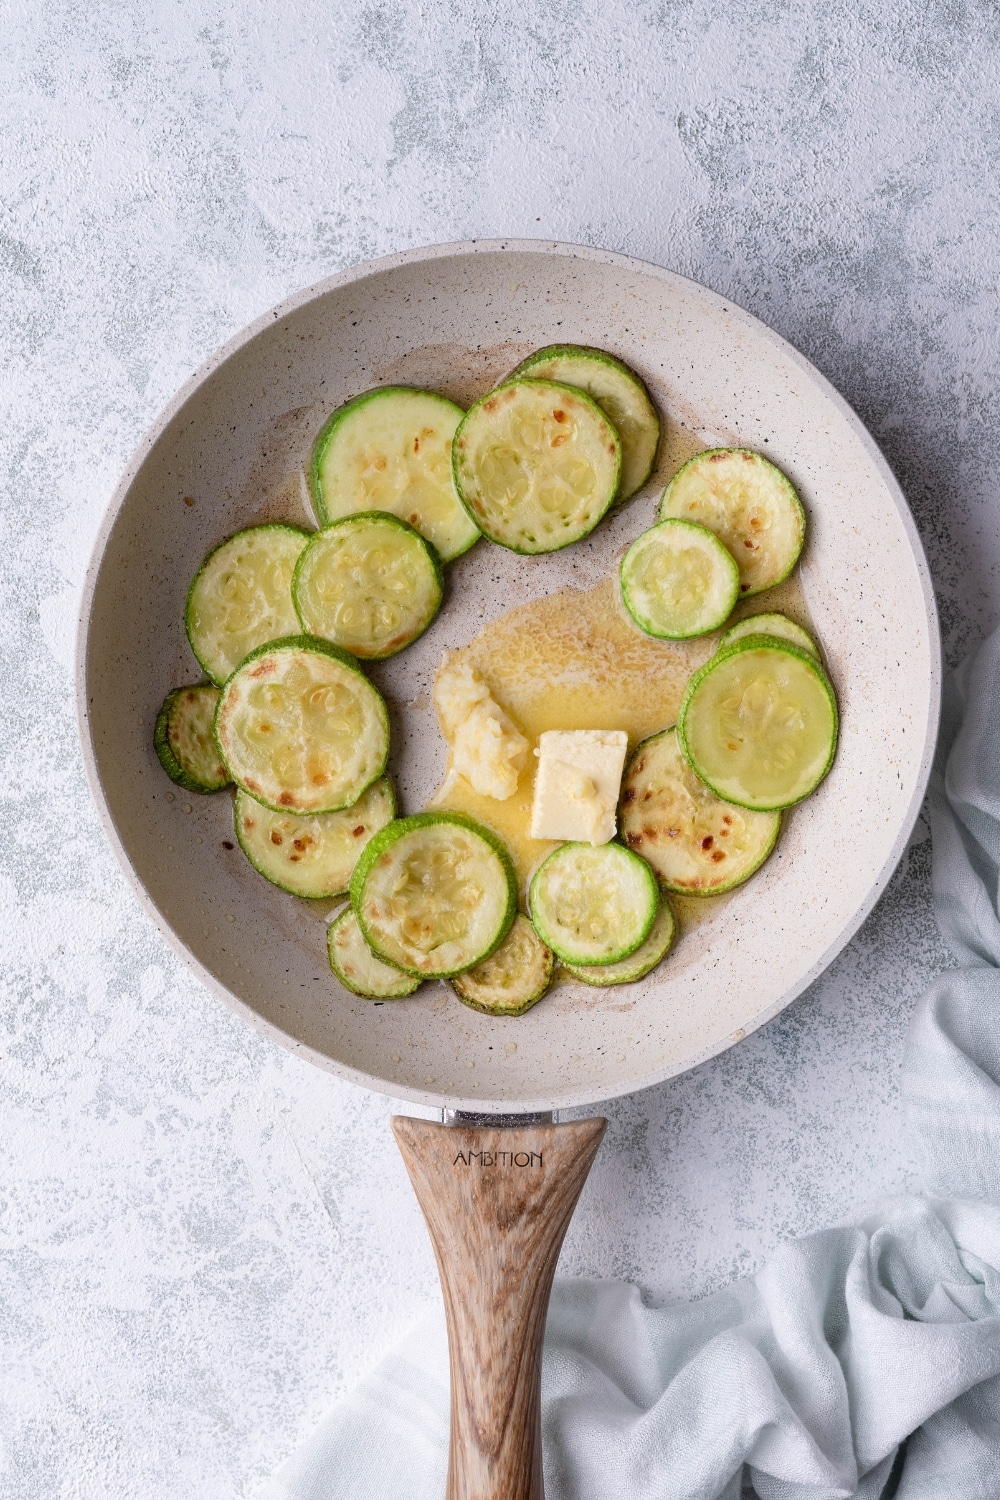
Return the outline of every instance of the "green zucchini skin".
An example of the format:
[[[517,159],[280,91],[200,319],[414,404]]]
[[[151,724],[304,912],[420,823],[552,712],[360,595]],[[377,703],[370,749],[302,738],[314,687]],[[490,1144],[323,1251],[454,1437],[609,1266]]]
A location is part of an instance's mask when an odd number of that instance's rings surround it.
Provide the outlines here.
[[[676,939],[677,931],[674,914],[666,898],[662,898],[660,908],[649,934],[634,952],[620,962],[604,965],[576,966],[569,964],[562,965],[566,971],[579,981],[594,987],[606,987],[635,982],[652,972],[671,950]]]
[[[342,985],[357,996],[375,1001],[402,999],[412,995],[419,987],[422,981],[385,963],[369,950],[352,908],[348,906],[329,925],[327,931],[327,951],[331,970]]]
[[[409,646],[427,630],[435,618],[443,598],[444,580],[441,562],[434,546],[412,526],[389,512],[367,511],[354,514],[333,522],[314,534],[300,555],[292,578],[292,598],[300,624],[306,632],[336,644],[356,657],[366,660],[387,659]],[[348,633],[338,630],[337,625],[310,596],[313,576],[323,554],[341,538],[347,539],[353,535],[372,547],[395,548],[401,557],[407,557],[425,594],[422,608],[410,610],[409,618],[400,622],[391,634],[373,631]]]
[[[640,535],[627,551],[620,565],[620,584],[622,600],[634,623],[647,635],[664,640],[685,640],[711,633],[727,620],[739,597],[739,569],[734,559],[714,533],[699,523],[671,517],[658,523]],[[685,583],[677,567],[673,581],[674,598],[669,597],[662,574],[649,566],[654,558],[669,562],[685,544],[690,551],[697,548],[714,572],[707,593],[685,611],[679,605],[677,595]]]
[[[538,937],[529,919],[519,913],[507,936],[491,956],[475,967],[449,981],[459,1000],[470,1008],[487,1015],[516,1017],[522,1015],[542,998],[550,987],[555,965],[555,954]]]
[[[373,838],[361,855],[350,883],[350,900],[361,930],[373,952],[389,964],[419,977],[448,979],[482,963],[493,954],[507,936],[517,914],[517,882],[513,864],[505,846],[491,830],[465,814],[450,811],[446,813],[421,813],[395,820]],[[495,920],[485,935],[476,941],[474,953],[464,953],[457,939],[452,945],[455,951],[445,960],[421,953],[414,943],[405,944],[392,937],[384,914],[376,915],[371,903],[378,900],[377,883],[381,863],[397,843],[406,839],[412,849],[420,849],[422,832],[449,826],[473,835],[485,849],[484,856],[498,885]],[[428,909],[434,894],[428,885],[424,890]],[[486,905],[485,896],[479,901],[479,910]]]
[[[481,398],[466,414],[455,435],[452,450],[453,476],[458,497],[472,520],[489,540],[519,555],[540,555],[559,551],[590,534],[611,507],[618,493],[621,470],[621,441],[616,429],[596,402],[581,389],[556,382],[521,378],[506,382]],[[575,525],[563,525],[567,535],[548,536],[540,542],[524,521],[500,523],[479,490],[480,483],[473,443],[497,421],[502,408],[510,402],[542,402],[547,398],[572,409],[574,402],[590,425],[595,450],[602,445],[612,460],[600,498]],[[531,522],[535,531],[543,529]]]
[[[597,846],[568,841],[544,858],[533,876],[529,888],[529,912],[537,934],[565,965],[586,966],[615,963],[626,958],[644,942],[654,923],[660,904],[659,886],[648,863],[622,845],[612,842]],[[630,910],[624,883],[631,884],[640,905],[630,907],[633,920],[619,923],[618,933],[609,931],[606,938],[593,934],[589,951],[585,940],[574,936],[562,913],[572,904],[566,896],[588,898],[598,915],[613,912],[628,918]],[[602,878],[606,886],[599,892],[597,884]],[[558,890],[558,881],[564,880],[561,894]]]
[[[655,468],[660,438],[660,417],[644,382],[634,369],[613,355],[596,347],[570,344],[555,344],[537,350],[514,369],[506,379],[544,378],[575,386],[593,397],[620,434],[623,449],[620,486],[612,507],[616,509],[644,486]],[[608,385],[626,388],[638,416],[625,412],[621,398],[607,389]]]
[[[353,869],[366,843],[396,815],[395,793],[387,775],[371,785],[352,806],[341,811],[307,816],[274,812],[239,789],[234,804],[234,831],[242,852],[260,875],[287,893],[305,899],[329,899],[346,895]],[[296,871],[295,864],[305,867]]]
[[[836,756],[839,728],[839,716],[835,692],[821,663],[814,655],[771,635],[743,637],[727,649],[719,651],[692,676],[685,691],[678,714],[677,732],[682,751],[697,776],[721,799],[752,811],[779,812],[803,801],[814,792],[829,772]],[[703,764],[699,766],[697,754],[692,748],[691,713],[699,691],[712,672],[743,654],[763,650],[786,654],[804,664],[823,689],[830,718],[829,751],[805,790],[793,797],[783,799],[753,800],[724,793],[717,776],[714,780]]]
[[[240,529],[208,552],[192,579],[185,601],[184,626],[192,651],[206,675],[217,687],[222,687],[249,651],[297,630],[298,624],[291,595],[290,574],[287,608],[277,607],[274,617],[265,617],[249,638],[250,643],[236,655],[211,650],[201,618],[200,594],[204,589],[209,571],[224,552],[246,539],[266,541],[270,533],[282,541],[290,541],[294,546],[294,539],[301,538],[301,550],[313,533],[306,528],[288,523],[268,523],[263,525]]]
[[[428,404],[428,411],[436,407],[442,420],[455,431],[464,415],[463,409],[440,394],[415,387],[393,385],[373,388],[350,399],[335,410],[323,425],[313,445],[308,472],[309,489],[317,517],[322,527],[362,510],[379,509],[377,505],[348,503],[351,507],[345,510],[326,493],[324,485],[324,469],[331,446],[341,439],[352,418],[377,402],[404,404],[407,398],[416,398]],[[479,538],[479,529],[464,511],[457,494],[452,494],[453,505],[445,498],[441,515],[402,514],[386,506],[382,509],[412,523],[434,545],[444,562],[449,562],[464,554]]]
[[[221,692],[215,715],[214,730],[219,752],[234,782],[258,802],[276,812],[290,812],[308,816],[318,813],[336,812],[352,805],[385,771],[389,750],[389,724],[387,708],[381,695],[365,675],[356,659],[333,644],[312,636],[294,635],[269,642],[250,653],[227,681]],[[227,756],[227,730],[225,722],[230,699],[236,687],[258,661],[267,656],[287,652],[303,652],[326,656],[337,662],[357,677],[364,686],[364,697],[374,719],[376,750],[364,772],[347,790],[325,802],[319,799],[319,805],[301,805],[284,790],[280,795],[288,800],[269,800],[263,787],[255,781],[251,784],[245,770],[233,764],[235,746],[231,745]]]
[[[161,765],[171,780],[187,791],[198,794],[212,794],[230,785],[232,781],[220,756],[214,776],[205,755],[200,766],[184,753],[176,738],[171,743],[171,726],[178,714],[183,714],[186,705],[193,695],[197,695],[199,702],[190,706],[195,712],[205,703],[204,711],[208,735],[214,749],[214,712],[220,691],[212,684],[199,684],[173,690],[164,701],[158,714],[154,731],[154,747]]]

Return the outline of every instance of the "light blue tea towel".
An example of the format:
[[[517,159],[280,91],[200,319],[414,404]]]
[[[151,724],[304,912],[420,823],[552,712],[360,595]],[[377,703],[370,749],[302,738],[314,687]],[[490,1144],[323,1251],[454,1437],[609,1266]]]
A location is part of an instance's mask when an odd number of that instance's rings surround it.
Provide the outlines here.
[[[1000,1493],[1000,1103],[1000,630],[988,639],[949,684],[938,764],[931,791],[935,897],[940,924],[963,967],[944,973],[917,1007],[904,1068],[905,1107],[926,1159],[926,1196],[889,1199],[843,1225],[783,1245],[756,1275],[698,1303],[649,1309],[635,1288],[619,1283],[561,1281],[555,1286],[547,1328],[543,1388],[547,1500],[735,1500],[750,1481],[762,1500],[825,1500],[856,1495],[868,1500],[996,1500]],[[264,1500],[440,1500],[444,1493],[448,1424],[447,1349],[442,1326],[426,1320],[328,1418],[266,1488]]]

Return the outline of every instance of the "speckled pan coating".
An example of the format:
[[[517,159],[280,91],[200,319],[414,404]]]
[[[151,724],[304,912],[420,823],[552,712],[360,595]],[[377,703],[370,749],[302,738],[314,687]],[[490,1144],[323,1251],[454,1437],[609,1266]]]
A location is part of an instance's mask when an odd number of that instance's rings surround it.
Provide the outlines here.
[[[411,252],[355,268],[291,298],[233,340],[187,383],[144,440],[115,494],[87,577],[78,647],[78,699],[88,774],[109,838],[153,921],[209,987],[259,1029],[338,1074],[402,1098],[474,1109],[567,1107],[646,1087],[719,1052],[770,1018],[804,989],[849,939],[884,888],[910,833],[925,788],[937,725],[940,673],[937,622],[926,563],[903,496],[862,423],[801,355],[733,304],[672,273],[614,254],[548,243],[476,242]],[[840,700],[843,736],[835,767],[814,798],[795,811],[770,862],[751,883],[680,942],[665,967],[624,994],[565,984],[516,1022],[478,1015],[427,984],[414,999],[377,1008],[336,986],[326,965],[324,925],[315,909],[268,886],[225,841],[229,836],[227,798],[211,798],[184,817],[152,749],[152,726],[165,693],[193,673],[181,622],[186,588],[204,553],[241,524],[309,518],[302,469],[321,421],[351,394],[383,381],[426,384],[467,405],[529,353],[556,338],[609,348],[640,373],[667,419],[694,428],[705,446],[749,446],[768,453],[793,480],[810,515],[802,582]],[[450,568],[449,601],[417,645],[371,673],[390,702],[395,770],[404,812],[417,810],[441,775],[444,754],[428,695],[440,651],[462,642],[506,607],[561,585],[588,586],[613,569],[626,546],[654,519],[655,498],[670,475],[661,469],[635,499],[583,543],[551,557],[519,558],[482,542]]]

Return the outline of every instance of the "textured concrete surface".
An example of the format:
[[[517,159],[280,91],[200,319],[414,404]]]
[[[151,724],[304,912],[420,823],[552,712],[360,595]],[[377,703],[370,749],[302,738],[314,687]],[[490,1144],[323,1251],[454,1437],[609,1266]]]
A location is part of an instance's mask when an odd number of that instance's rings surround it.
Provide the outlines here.
[[[78,755],[69,681],[75,606],[93,534],[120,469],[149,419],[208,351],[286,292],[364,257],[422,243],[482,235],[538,235],[620,248],[694,276],[756,312],[810,355],[866,418],[899,473],[930,551],[952,660],[996,621],[997,230],[997,32],[993,7],[946,0],[900,6],[656,0],[645,3],[346,3],[24,4],[5,11],[0,118],[2,610],[0,903],[0,1256],[0,1492],[10,1500],[224,1500],[247,1495],[435,1293],[430,1251],[385,1126],[392,1104],[320,1075],[253,1036],[181,970],[126,894],[89,802]],[[562,1270],[634,1278],[655,1298],[696,1295],[751,1267],[780,1239],[818,1226],[911,1177],[896,1091],[902,1033],[915,996],[945,958],[929,911],[927,831],[920,830],[886,898],[826,978],[764,1032],[693,1074],[612,1107],[610,1137],[571,1232]]]

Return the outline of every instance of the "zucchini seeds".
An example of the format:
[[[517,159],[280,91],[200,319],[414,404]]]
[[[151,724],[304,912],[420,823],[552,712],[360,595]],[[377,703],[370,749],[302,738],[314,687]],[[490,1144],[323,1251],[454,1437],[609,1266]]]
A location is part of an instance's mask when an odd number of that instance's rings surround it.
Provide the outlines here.
[[[676,934],[676,922],[671,908],[666,898],[661,898],[660,906],[649,934],[633,953],[615,963],[583,966],[564,964],[566,971],[579,981],[594,987],[606,987],[635,982],[651,972],[666,956],[673,944]]]
[[[185,626],[193,652],[210,679],[221,687],[250,652],[267,642],[297,632],[299,627],[290,591],[294,567],[311,534],[296,526],[276,524],[249,528],[231,536],[208,555],[191,584],[186,603]]]
[[[461,408],[437,393],[390,385],[361,394],[337,409],[323,427],[314,444],[309,471],[310,490],[322,526],[356,513],[375,510],[388,512],[409,523],[431,542],[444,562],[452,560],[473,546],[480,532],[458,500],[452,474],[452,442],[463,416]]]
[[[721,800],[695,773],[681,751],[676,729],[671,728],[640,743],[625,773],[620,801],[619,824],[623,841],[650,864],[661,884],[668,890],[687,895],[714,895],[735,887],[756,871],[773,849],[780,826],[780,813],[750,811]]]
[[[615,842],[597,846],[574,842],[563,844],[544,859],[532,879],[529,892],[530,915],[538,935],[564,963],[584,966],[615,963],[633,953],[648,935],[660,904],[658,885],[647,863]]]
[[[369,785],[383,774],[388,754],[389,728],[385,702],[351,657],[334,646],[310,636],[295,636],[269,643],[250,655],[230,678],[221,693],[215,719],[216,739],[233,780],[252,797],[276,811],[306,814],[333,812],[353,805]]]
[[[422,981],[386,963],[374,954],[367,943],[352,909],[348,907],[329,924],[327,931],[327,950],[331,971],[347,989],[364,999],[381,1000],[404,998],[415,992]]]
[[[716,534],[735,559],[739,568],[741,597],[756,594],[779,583],[788,576],[799,557],[805,537],[805,514],[797,493],[785,475],[760,454],[744,449],[713,449],[696,455],[679,469],[665,489],[660,504],[660,519],[676,517],[701,523]]]
[[[681,704],[677,728],[682,751],[699,778],[722,799],[752,810],[773,811],[794,805],[813,792],[832,765],[837,743],[838,720],[835,696],[821,664],[810,654],[770,636],[749,636],[712,658],[691,678]]]
[[[336,521],[314,535],[300,554],[292,581],[293,601],[303,630],[326,639],[364,660],[390,657],[417,639],[430,625],[442,601],[443,577],[434,549],[412,526],[387,513],[365,512]]]
[[[376,835],[361,856],[351,881],[351,902],[363,933],[376,956],[417,976],[448,978],[480,964],[498,948],[513,924],[517,909],[517,884],[510,858],[500,839],[474,819],[455,813],[424,813],[394,821]]]
[[[639,376],[620,360],[600,349],[568,344],[550,346],[537,351],[521,363],[511,374],[510,379],[529,378],[550,380],[580,389],[595,400],[618,431],[622,446],[622,469],[616,505],[624,502],[646,483],[654,467],[660,436],[660,420],[646,388]]]
[[[698,523],[670,518],[645,531],[626,552],[620,571],[622,599],[634,622],[647,634],[661,639],[681,640],[709,633],[725,623],[739,596],[739,570],[731,555],[712,532]]]
[[[621,465],[621,443],[617,432],[595,401],[581,391],[552,381],[518,379],[497,388],[470,408],[456,435],[452,454],[456,488],[470,516],[491,540],[521,554],[541,554],[561,549],[587,535],[606,512],[617,494]]]

